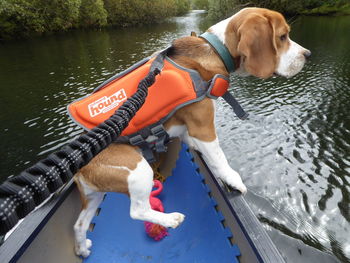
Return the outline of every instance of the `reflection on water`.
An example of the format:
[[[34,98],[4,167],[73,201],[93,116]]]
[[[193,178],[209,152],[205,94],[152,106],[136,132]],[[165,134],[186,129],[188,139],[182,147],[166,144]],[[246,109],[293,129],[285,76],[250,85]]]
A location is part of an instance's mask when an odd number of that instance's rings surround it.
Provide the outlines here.
[[[349,223],[350,219],[349,198],[350,159],[349,155],[350,133],[350,89],[350,36],[348,32],[350,21],[349,17],[327,18],[308,17],[297,19],[293,25],[292,38],[313,52],[312,58],[301,74],[289,79],[275,78],[266,80],[232,77],[232,90],[250,115],[249,120],[242,122],[233,116],[229,107],[221,100],[217,103],[217,118],[218,134],[225,152],[231,164],[242,176],[250,191],[246,196],[254,211],[269,232],[283,254],[292,262],[331,262],[332,258],[321,257],[313,250],[302,245],[301,241],[315,248],[331,253],[344,262],[350,259]],[[168,45],[174,38],[205,30],[210,24],[198,11],[184,17],[174,18],[162,24],[121,30],[77,31],[61,35],[0,45],[0,79],[2,94],[0,101],[2,109],[0,113],[1,151],[0,175],[2,179],[16,174],[78,135],[82,131],[66,115],[66,105],[75,99],[85,95],[106,79],[144,57]]]

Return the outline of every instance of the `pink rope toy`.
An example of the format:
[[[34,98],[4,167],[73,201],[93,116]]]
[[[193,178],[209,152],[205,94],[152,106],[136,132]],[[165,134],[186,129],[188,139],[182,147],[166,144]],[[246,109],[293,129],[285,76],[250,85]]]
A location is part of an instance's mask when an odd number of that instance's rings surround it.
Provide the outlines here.
[[[168,233],[167,228],[164,227],[160,225],[149,222],[144,222],[146,233],[155,240],[159,241],[169,234]],[[157,188],[157,189],[151,192],[149,200],[151,205],[152,209],[160,212],[164,212],[164,208],[160,199],[156,198],[155,196],[159,195],[163,189],[163,186],[161,182],[157,180],[154,180],[154,186],[152,187]]]

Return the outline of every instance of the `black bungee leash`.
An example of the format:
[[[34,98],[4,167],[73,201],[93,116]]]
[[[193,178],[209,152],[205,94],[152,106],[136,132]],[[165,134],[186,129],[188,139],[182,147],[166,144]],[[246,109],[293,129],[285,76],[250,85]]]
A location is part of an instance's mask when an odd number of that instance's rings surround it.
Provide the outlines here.
[[[122,131],[126,128],[131,120],[144,103],[148,94],[148,89],[155,81],[156,76],[161,72],[164,59],[167,53],[167,48],[157,55],[151,66],[150,70],[147,76],[140,81],[136,93],[127,99],[124,103],[110,118],[91,130],[75,139],[57,151],[22,172],[18,175],[10,178],[0,185],[0,235],[4,235],[16,225],[20,219],[27,215],[54,193],[64,185],[71,180],[75,173],[99,153],[106,148],[121,135]]]

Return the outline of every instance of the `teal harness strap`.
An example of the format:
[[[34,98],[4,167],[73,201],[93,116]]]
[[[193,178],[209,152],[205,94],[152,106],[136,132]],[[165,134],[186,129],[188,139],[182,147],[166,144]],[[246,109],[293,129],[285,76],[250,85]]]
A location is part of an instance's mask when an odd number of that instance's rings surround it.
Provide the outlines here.
[[[217,36],[209,32],[206,32],[202,34],[201,33],[200,37],[206,40],[216,51],[220,57],[229,73],[233,72],[235,70],[235,66],[234,61],[229,51],[225,45],[221,42]]]

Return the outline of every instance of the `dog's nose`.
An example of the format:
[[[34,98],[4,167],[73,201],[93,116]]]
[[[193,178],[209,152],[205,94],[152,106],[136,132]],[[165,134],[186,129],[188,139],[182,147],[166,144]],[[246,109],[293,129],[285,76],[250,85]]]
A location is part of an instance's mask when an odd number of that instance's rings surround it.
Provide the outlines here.
[[[311,51],[306,49],[303,54],[306,59],[310,57],[311,55]]]

